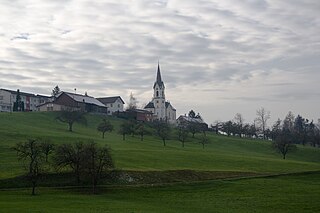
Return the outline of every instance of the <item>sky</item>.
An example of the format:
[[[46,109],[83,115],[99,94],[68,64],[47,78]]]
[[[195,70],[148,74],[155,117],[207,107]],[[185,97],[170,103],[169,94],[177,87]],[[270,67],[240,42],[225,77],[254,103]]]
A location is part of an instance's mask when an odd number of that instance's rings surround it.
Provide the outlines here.
[[[104,1],[78,0],[1,0],[0,5],[0,88],[49,95],[56,84],[64,91],[83,93],[96,97],[114,96],[120,95],[127,103],[131,92],[137,99],[139,108],[149,102],[153,94],[152,88],[156,77],[157,63],[160,62],[162,78],[166,87],[166,97],[177,110],[177,116],[187,113],[192,109],[200,114],[209,125],[216,120],[226,121],[234,118],[236,113],[241,113],[245,122],[252,123],[256,115],[256,110],[262,107],[271,112],[270,126],[277,118],[283,119],[289,111],[307,118],[317,120],[320,116],[320,0],[314,0],[193,0],[108,0]]]

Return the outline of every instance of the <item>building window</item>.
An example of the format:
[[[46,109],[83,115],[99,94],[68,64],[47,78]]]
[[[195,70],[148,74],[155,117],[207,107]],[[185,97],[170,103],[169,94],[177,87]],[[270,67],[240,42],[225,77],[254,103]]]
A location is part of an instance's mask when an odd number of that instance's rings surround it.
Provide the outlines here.
[[[159,91],[156,91],[156,97],[159,97]]]
[[[112,107],[113,107],[113,104],[109,105]]]
[[[157,103],[159,103],[158,99],[156,102]]]
[[[120,108],[120,104],[118,104],[118,108]]]
[[[0,96],[0,100],[3,100],[3,96]]]

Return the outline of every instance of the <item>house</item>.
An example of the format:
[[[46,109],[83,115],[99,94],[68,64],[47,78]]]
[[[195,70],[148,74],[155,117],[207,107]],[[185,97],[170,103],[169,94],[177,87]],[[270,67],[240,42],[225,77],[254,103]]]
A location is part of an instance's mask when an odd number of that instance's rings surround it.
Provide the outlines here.
[[[171,123],[176,123],[176,110],[171,104],[171,103],[165,100],[165,86],[163,81],[162,81],[159,62],[158,64],[157,75],[156,80],[153,87],[153,99],[143,108],[146,110],[154,114],[154,117],[159,120],[163,120],[168,122]]]
[[[95,112],[100,113],[107,113],[107,108],[105,105],[95,98],[87,95],[75,94],[76,93],[61,92],[56,96],[54,101],[52,101],[42,104],[38,106],[39,111],[61,111],[65,110],[74,111]]]
[[[19,91],[24,110],[25,111],[37,111],[37,106],[51,100],[51,97],[49,96],[34,94],[30,93],[22,92]],[[9,112],[13,111],[13,107],[17,97],[17,91],[5,89],[0,89],[0,111],[3,112]]]
[[[177,123],[178,125],[182,124],[186,125],[191,124],[195,124],[201,128],[202,129],[203,129],[207,130],[208,128],[208,124],[204,122],[200,115],[198,115],[195,117],[190,117],[185,115],[181,115],[177,120]]]
[[[128,117],[138,121],[147,122],[149,122],[153,120],[153,113],[147,110],[137,109],[129,109],[125,111],[127,113]]]
[[[123,112],[125,102],[123,100],[120,96],[116,96],[112,97],[108,97],[96,98],[107,107],[108,107],[108,115],[111,115],[116,112]]]

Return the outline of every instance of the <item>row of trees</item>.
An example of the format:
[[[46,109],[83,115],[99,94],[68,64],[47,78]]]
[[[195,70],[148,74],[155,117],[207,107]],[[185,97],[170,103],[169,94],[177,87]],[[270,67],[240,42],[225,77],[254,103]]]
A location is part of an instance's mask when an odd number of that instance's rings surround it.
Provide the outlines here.
[[[82,179],[91,180],[93,189],[93,193],[96,193],[97,186],[100,180],[107,171],[114,168],[114,164],[110,153],[110,149],[106,146],[102,147],[98,146],[94,141],[89,141],[85,143],[81,142],[78,142],[74,144],[63,144],[55,146],[47,140],[43,139],[29,139],[23,143],[18,143],[12,148],[16,151],[19,160],[23,161],[25,168],[27,172],[26,176],[32,186],[32,195],[35,195],[35,190],[41,176],[52,168],[57,171],[72,171],[78,185],[80,185]],[[49,155],[52,155],[52,161],[47,160]]]
[[[287,134],[289,134],[292,139],[293,143],[298,144],[304,145],[309,144],[313,146],[320,146],[320,120],[316,125],[314,122],[302,117],[301,115],[294,116],[292,112],[289,112],[283,120],[278,119],[269,129],[267,122],[270,117],[270,112],[262,108],[257,111],[257,117],[253,123],[245,123],[243,116],[239,113],[236,114],[233,120],[222,122],[217,121],[210,127],[218,134],[222,132],[229,136],[232,135],[241,137],[260,138],[271,140],[275,141],[278,136],[280,135],[283,130],[288,130]]]

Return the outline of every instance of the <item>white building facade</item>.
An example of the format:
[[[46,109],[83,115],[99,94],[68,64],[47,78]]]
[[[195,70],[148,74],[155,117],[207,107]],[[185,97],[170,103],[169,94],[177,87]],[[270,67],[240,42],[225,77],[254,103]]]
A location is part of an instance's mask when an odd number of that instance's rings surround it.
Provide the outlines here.
[[[113,97],[109,97],[97,98],[100,102],[104,104],[108,109],[107,115],[111,115],[116,112],[123,112],[124,108],[125,101],[124,103],[123,99],[119,96],[115,96]]]
[[[160,69],[159,63],[158,66],[156,81],[154,84],[153,89],[153,99],[143,108],[153,113],[155,118],[156,119],[166,121],[170,123],[175,123],[176,121],[176,109],[172,106],[170,102],[166,101],[165,96],[165,86],[163,81],[162,81]]]
[[[27,111],[37,111],[37,106],[46,102],[51,99],[50,98],[49,96],[45,96],[32,94],[30,93],[20,92],[21,101],[24,103],[24,110]],[[13,110],[14,103],[16,102],[17,92],[17,91],[10,90],[4,89],[0,89],[0,112],[12,112]]]

